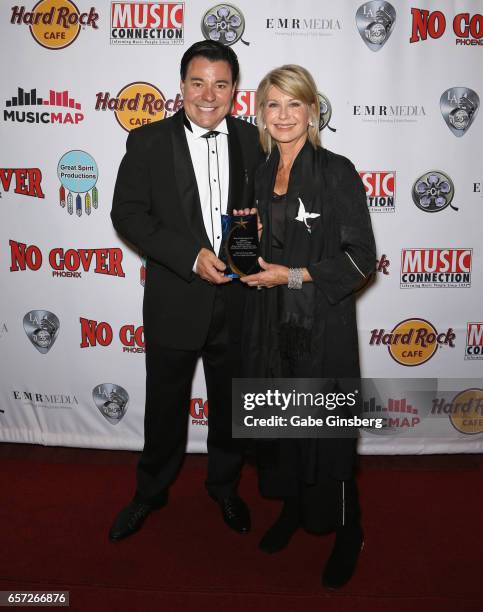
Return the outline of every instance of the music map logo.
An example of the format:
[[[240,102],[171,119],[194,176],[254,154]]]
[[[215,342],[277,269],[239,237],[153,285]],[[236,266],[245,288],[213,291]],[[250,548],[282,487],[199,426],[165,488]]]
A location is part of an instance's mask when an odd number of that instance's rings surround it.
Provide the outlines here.
[[[483,360],[483,322],[469,322],[467,325],[466,345],[465,352],[465,360]]]
[[[423,248],[402,249],[400,285],[401,288],[471,288],[472,249],[455,249]]]
[[[470,88],[464,87],[453,87],[442,93],[440,100],[440,108],[443,118],[451,132],[458,137],[464,136],[472,124],[477,114],[479,108],[480,102],[478,94]]]
[[[167,99],[158,87],[146,82],[133,82],[123,87],[114,98],[109,92],[97,92],[96,97],[95,111],[113,111],[117,121],[122,128],[127,131],[146,124],[161,120],[172,115],[182,107],[183,103],[182,96],[178,93],[174,99]]]
[[[48,98],[38,97],[36,87],[27,92],[22,88],[18,87],[17,94],[6,100],[3,115],[4,121],[11,121],[19,123],[54,124],[74,124],[76,125],[84,120],[84,116],[81,110],[81,104],[71,97],[68,90],[60,91],[50,90]],[[46,110],[45,107],[54,107],[50,110]],[[33,110],[24,110],[27,107]]]
[[[28,25],[32,36],[36,42],[47,49],[58,50],[63,49],[72,44],[77,38],[81,30],[89,27],[95,30],[99,29],[97,23],[99,16],[94,6],[87,12],[81,13],[75,4],[69,0],[40,0],[29,12],[25,6],[15,6],[11,8],[12,12],[10,24]]]
[[[26,335],[33,345],[41,354],[45,354],[49,352],[53,346],[57,338],[60,326],[60,322],[57,316],[52,312],[44,310],[33,310],[25,314],[23,321],[23,325]]]
[[[125,389],[119,385],[111,383],[102,383],[93,388],[92,394],[94,402],[99,411],[110,424],[115,425],[119,423],[126,413],[129,400],[129,395]]]
[[[458,208],[451,204],[454,197],[455,190],[453,182],[448,175],[440,171],[432,170],[420,176],[415,182],[412,189],[412,195],[413,201],[418,208],[425,212],[433,213],[441,211],[449,206],[457,212]]]
[[[410,43],[414,43],[427,40],[428,36],[432,39],[438,39],[442,37],[446,30],[447,20],[443,12],[438,10],[432,11],[416,8],[411,8],[412,22],[412,31]],[[462,12],[455,15],[452,21],[452,27],[455,38],[455,44],[461,46],[466,46],[483,45],[483,14],[471,14],[468,12]]]
[[[82,272],[91,272],[98,274],[121,277],[125,277],[122,265],[123,254],[121,248],[76,249],[72,248],[66,249],[59,247],[50,250],[47,258],[54,277],[82,278]],[[42,267],[44,258],[41,249],[35,245],[29,245],[9,239],[11,254],[10,272],[31,270],[29,271],[37,271]]]
[[[362,5],[357,9],[356,16],[356,26],[363,41],[371,51],[377,52],[384,46],[389,39],[392,33],[396,19],[396,12],[394,8],[390,3],[377,0],[373,0]]]
[[[42,173],[39,168],[0,168],[0,185],[4,192],[8,192],[13,184],[13,189],[14,193],[27,196],[41,198],[45,197],[41,187]],[[2,196],[2,191],[0,191],[0,199]]]
[[[240,40],[246,45],[251,44],[242,38],[245,28],[245,19],[243,13],[235,6],[228,4],[219,4],[212,7],[206,11],[202,18],[201,25],[201,30],[205,39],[219,42],[227,46],[231,46]]]
[[[184,44],[184,3],[178,3],[162,2],[158,3],[148,2],[111,2],[111,21],[110,40],[111,44],[129,44],[134,45],[145,44],[152,45],[175,44]]]
[[[395,434],[400,430],[412,429],[417,426],[421,421],[421,417],[419,409],[408,402],[406,398],[396,399],[392,398],[388,398],[387,402],[381,402],[379,397],[372,396],[368,399],[363,401],[362,412],[362,417],[367,418],[382,418],[383,427],[379,430],[374,428],[370,428],[371,433]]]
[[[370,212],[379,213],[391,213],[395,212],[395,189],[396,175],[395,171],[358,171],[366,191],[367,205]]]
[[[445,346],[454,348],[456,335],[451,327],[445,332],[439,333],[429,321],[419,318],[410,318],[400,322],[389,333],[384,329],[373,329],[371,333],[370,346],[386,346],[391,357],[401,365],[410,367],[422,365],[431,359],[439,348]]]

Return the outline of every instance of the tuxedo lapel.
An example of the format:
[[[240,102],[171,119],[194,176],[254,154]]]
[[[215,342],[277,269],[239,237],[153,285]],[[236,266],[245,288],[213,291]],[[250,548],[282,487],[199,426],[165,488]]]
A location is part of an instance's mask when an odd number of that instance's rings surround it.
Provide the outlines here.
[[[240,142],[234,123],[240,120],[226,117],[228,129],[229,167],[229,188],[227,208],[227,214],[231,214],[234,208],[239,209],[244,208],[244,196],[246,184],[248,181],[248,172],[244,164],[242,150]]]
[[[173,118],[171,133],[175,174],[175,178],[180,200],[181,207],[186,218],[188,227],[197,238],[201,239],[203,245],[207,248],[211,248],[211,244],[204,226],[198,189],[190,153],[185,133],[185,129],[183,123],[183,111],[179,111]]]

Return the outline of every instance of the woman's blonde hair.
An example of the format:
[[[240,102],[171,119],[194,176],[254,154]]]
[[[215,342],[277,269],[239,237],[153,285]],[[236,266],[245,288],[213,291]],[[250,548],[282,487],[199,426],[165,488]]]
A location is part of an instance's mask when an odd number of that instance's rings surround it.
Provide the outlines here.
[[[261,81],[256,92],[256,113],[261,145],[265,153],[270,153],[274,145],[273,140],[265,126],[263,115],[269,89],[274,86],[284,93],[308,105],[309,113],[308,139],[314,148],[320,145],[319,125],[320,103],[316,85],[314,79],[306,69],[298,65],[288,64],[270,71]]]

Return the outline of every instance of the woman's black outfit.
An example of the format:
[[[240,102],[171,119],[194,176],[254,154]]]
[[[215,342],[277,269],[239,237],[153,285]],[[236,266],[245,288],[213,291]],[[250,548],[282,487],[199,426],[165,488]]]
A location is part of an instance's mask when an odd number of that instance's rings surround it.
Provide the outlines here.
[[[331,379],[332,390],[354,391],[354,380],[360,377],[354,292],[362,286],[375,268],[376,257],[374,240],[363,185],[352,163],[345,158],[306,142],[293,163],[287,193],[281,197],[273,192],[280,154],[276,147],[258,172],[255,185],[257,205],[263,226],[261,253],[266,262],[281,264],[291,268],[307,268],[313,280],[298,290],[283,285],[272,289],[252,290],[247,298],[243,354],[246,358],[245,375],[255,377],[298,377]],[[354,474],[357,439],[339,438],[282,439],[257,442],[260,490],[264,496],[299,500],[301,524],[308,530],[318,533],[332,531],[343,525],[359,521],[359,509]],[[311,219],[303,215],[303,211],[320,215]]]

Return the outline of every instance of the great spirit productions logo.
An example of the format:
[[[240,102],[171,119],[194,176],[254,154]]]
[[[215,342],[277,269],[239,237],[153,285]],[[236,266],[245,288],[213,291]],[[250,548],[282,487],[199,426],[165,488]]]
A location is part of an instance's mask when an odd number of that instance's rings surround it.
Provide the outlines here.
[[[184,3],[173,3],[165,2],[161,3],[143,2],[111,2],[111,23],[110,38],[111,44],[148,44],[152,45],[169,44],[184,44]]]
[[[50,250],[47,258],[54,277],[82,278],[82,272],[91,272],[104,275],[121,277],[125,276],[122,266],[123,253],[120,247],[110,248],[80,249],[56,247]],[[36,271],[42,267],[44,259],[41,249],[36,245],[30,245],[12,240],[8,241],[11,249],[11,262],[10,271],[14,272],[27,270]]]
[[[374,0],[363,4],[357,9],[356,16],[356,26],[363,41],[371,51],[379,51],[387,42],[393,30],[396,19],[396,12],[394,8],[390,3],[378,0]]]
[[[45,197],[41,187],[42,173],[39,168],[0,168],[0,186],[4,192],[8,192],[13,184],[13,189],[14,193],[26,196],[41,198]],[[2,196],[2,191],[0,191],[0,199]]]
[[[391,212],[395,212],[395,191],[396,175],[395,171],[358,171],[366,191],[367,205],[370,212],[380,212],[384,213]]]
[[[58,317],[52,312],[44,310],[33,310],[25,314],[23,321],[23,325],[26,335],[33,345],[40,353],[44,354],[48,353],[53,346],[58,335],[60,324]]]
[[[81,13],[75,4],[69,0],[41,0],[29,11],[23,6],[12,6],[11,24],[27,25],[35,41],[45,48],[55,50],[63,49],[73,43],[77,38],[81,30],[90,27],[95,30],[99,29],[97,23],[99,16],[94,7],[90,8],[89,12]]]
[[[88,153],[81,150],[71,150],[63,155],[58,163],[57,172],[58,177],[61,183],[59,190],[59,201],[60,207],[66,209],[69,215],[73,215],[75,209],[76,217],[81,217],[84,211],[88,217],[93,209],[97,210],[99,203],[99,197],[96,185],[98,178],[98,169],[95,159]]]
[[[126,413],[129,400],[129,396],[126,390],[119,385],[111,383],[103,383],[96,386],[92,391],[93,401],[100,412],[109,423],[116,425],[119,423]]]
[[[182,107],[182,99],[180,94],[176,95],[175,99],[167,99],[157,87],[147,82],[134,82],[124,86],[114,98],[109,92],[100,92],[96,94],[95,111],[113,111],[120,126],[127,131],[146,124],[161,120],[173,114]]]
[[[23,123],[66,124],[77,124],[83,121],[84,116],[81,110],[81,104],[77,102],[70,95],[68,90],[60,91],[50,90],[48,98],[38,97],[36,88],[27,91],[19,87],[16,95],[6,100],[3,115],[4,121],[11,121],[19,123]],[[49,111],[45,107],[53,107]],[[25,110],[26,107],[32,110]]]
[[[230,46],[241,40],[246,46],[250,43],[242,39],[245,27],[245,20],[242,12],[236,6],[229,4],[219,4],[207,10],[202,19],[201,24],[201,30],[204,37],[208,40],[212,40]]]
[[[412,22],[412,34],[410,39],[410,43],[414,43],[427,40],[428,36],[432,39],[438,39],[442,37],[446,30],[447,20],[443,12],[438,10],[432,11],[416,8],[411,8]],[[452,27],[455,38],[455,45],[468,46],[483,45],[483,14],[472,14],[468,12],[463,12],[455,15],[452,21]]]
[[[471,288],[472,249],[412,248],[412,249],[402,249],[400,287],[403,288]]]
[[[419,318],[411,318],[400,322],[388,333],[385,329],[373,329],[371,333],[370,346],[386,346],[391,357],[399,364],[405,366],[419,366],[430,360],[441,346],[448,346],[453,348],[456,335],[451,327],[445,332],[439,333],[429,321]]]
[[[459,209],[451,204],[454,197],[455,190],[453,182],[448,175],[440,171],[432,170],[420,176],[415,182],[412,189],[412,197],[415,204],[421,211],[432,213],[441,211],[450,206],[454,211]]]
[[[478,94],[474,91],[466,87],[453,87],[442,93],[440,100],[440,107],[443,118],[451,132],[456,136],[460,137],[464,135],[472,124],[477,114],[479,108],[480,102]]]
[[[467,325],[466,346],[465,351],[465,360],[483,360],[483,322],[469,322]]]

